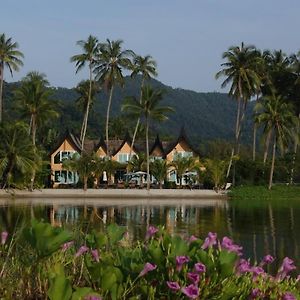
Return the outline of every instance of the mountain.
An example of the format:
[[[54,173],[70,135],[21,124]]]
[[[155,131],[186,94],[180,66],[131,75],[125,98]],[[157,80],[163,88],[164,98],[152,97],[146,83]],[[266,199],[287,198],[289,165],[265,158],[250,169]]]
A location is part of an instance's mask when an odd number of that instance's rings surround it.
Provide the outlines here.
[[[163,104],[173,107],[175,112],[169,115],[169,120],[163,123],[154,124],[151,129],[153,133],[157,132],[162,135],[176,137],[183,125],[191,140],[196,144],[204,143],[208,140],[217,139],[224,139],[233,142],[236,113],[236,102],[229,98],[227,94],[214,92],[210,93],[201,93],[183,89],[170,87],[156,80],[152,79],[150,83],[153,87],[163,89],[164,93]],[[59,109],[61,113],[61,118],[57,121],[53,122],[52,126],[62,131],[67,127],[72,130],[79,131],[83,114],[77,109],[75,101],[78,96],[74,89],[60,88],[52,88],[53,92],[53,99],[59,101]],[[98,136],[104,133],[105,116],[108,96],[105,91],[101,91],[98,95],[90,115],[88,134],[93,137]],[[134,79],[126,76],[124,88],[116,88],[114,91],[111,114],[113,118],[121,115],[120,107],[123,99],[127,96],[134,96],[138,97],[139,93],[141,78],[138,77]],[[18,86],[18,83],[5,84],[4,95],[6,113],[13,119],[19,118],[17,114],[14,110],[15,105],[12,90]],[[249,103],[247,110],[247,114],[242,139],[244,143],[250,143],[251,139],[251,116],[253,107],[253,103]],[[131,126],[134,126],[134,122],[131,122]]]

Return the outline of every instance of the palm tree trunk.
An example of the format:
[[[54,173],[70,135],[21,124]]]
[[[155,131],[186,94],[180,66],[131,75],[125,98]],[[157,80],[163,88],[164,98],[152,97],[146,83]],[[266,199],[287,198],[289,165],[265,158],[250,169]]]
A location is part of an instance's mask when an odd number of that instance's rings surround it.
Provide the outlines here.
[[[265,162],[266,163],[269,150],[269,147],[271,135],[271,131],[269,131],[266,138],[265,143],[264,155],[263,159],[263,163],[265,166]]]
[[[32,143],[34,148],[34,152],[36,152],[36,132],[37,128],[36,119],[36,114],[32,114],[31,118],[32,124],[31,123],[32,129]],[[33,191],[35,178],[36,176],[36,170],[37,169],[33,168],[31,177],[30,182],[30,188],[29,186],[30,191]]]
[[[149,127],[149,121],[147,117],[146,118],[146,152],[147,168],[147,190],[150,190],[150,170],[149,153],[149,139],[148,135]]]
[[[133,150],[134,145],[136,136],[140,122],[140,117],[138,117],[138,118],[134,132],[131,145],[130,147],[129,160],[130,162],[132,152]],[[142,91],[144,84],[144,82],[145,78],[143,77],[142,79],[140,93],[140,104],[142,100]]]
[[[0,64],[0,124],[2,123],[2,119],[3,103],[3,89],[4,73],[3,75],[4,71],[4,67],[2,61]]]
[[[253,147],[252,160],[255,161],[256,159],[256,141],[257,129],[257,125],[255,122],[253,129]]]
[[[299,129],[300,113],[298,115],[298,120],[299,118],[297,125],[296,133],[295,135],[294,148],[292,160],[292,164],[290,174],[290,184],[293,184],[294,182],[294,175],[295,165],[297,153],[298,143]]]
[[[272,187],[273,177],[275,162],[276,146],[276,138],[274,135],[273,150],[272,159],[272,163],[270,173],[269,184],[268,188],[270,191]]]
[[[109,134],[108,130],[109,122],[110,111],[112,100],[113,90],[113,86],[112,84],[110,91],[109,99],[107,108],[106,119],[106,142],[107,152],[107,156],[110,157],[111,153],[110,154],[109,143]]]
[[[84,118],[83,123],[83,127],[81,139],[81,149],[83,152],[84,148],[84,142],[87,129],[88,120],[90,107],[91,101],[92,83],[92,69],[91,62],[89,66],[90,75],[89,82],[89,86],[88,101]]]
[[[85,192],[87,190],[87,186],[88,178],[89,177],[85,176],[83,178],[84,183],[84,187],[83,188]]]

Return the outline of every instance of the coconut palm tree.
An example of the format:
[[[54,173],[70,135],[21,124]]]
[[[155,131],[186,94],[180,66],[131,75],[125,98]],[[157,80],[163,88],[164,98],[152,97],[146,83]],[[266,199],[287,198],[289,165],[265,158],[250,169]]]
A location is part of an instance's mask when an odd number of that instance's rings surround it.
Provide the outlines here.
[[[87,64],[89,69],[89,85],[88,96],[85,108],[85,112],[82,125],[80,137],[82,150],[84,149],[84,141],[86,133],[89,113],[91,103],[92,99],[93,85],[92,80],[93,82],[93,70],[97,53],[98,55],[98,39],[90,34],[86,40],[81,40],[77,41],[77,45],[80,46],[83,51],[83,53],[72,56],[70,60],[76,63],[76,74],[80,70]]]
[[[163,159],[156,159],[150,163],[150,171],[151,173],[155,178],[159,184],[159,188],[162,189],[163,183],[167,178],[168,171],[169,167],[169,165],[167,161]]]
[[[89,111],[90,111],[93,105],[95,98],[96,94],[99,92],[100,88],[98,84],[94,81],[86,80],[87,81],[82,81],[76,86],[75,90],[78,94],[79,95],[77,99],[76,98],[76,102],[78,106],[84,113],[83,115],[84,115],[81,128],[80,140],[82,141],[82,151],[84,148],[84,142],[86,134],[87,128]]]
[[[83,152],[81,155],[77,154],[73,155],[72,157],[68,159],[63,161],[63,168],[70,171],[75,172],[76,172],[83,183],[83,190],[86,191],[88,186],[88,179],[94,176],[94,174],[96,167],[96,161],[97,159],[95,154],[94,153],[90,154]]]
[[[237,112],[235,130],[235,149],[232,150],[231,158],[227,172],[227,178],[229,175],[234,155],[239,155],[241,128],[244,118],[247,104],[251,97],[257,90],[260,84],[260,80],[256,66],[258,59],[256,50],[254,46],[245,46],[243,42],[240,46],[233,46],[223,53],[223,58],[227,61],[220,66],[225,67],[216,74],[216,80],[222,76],[226,77],[221,86],[223,88],[230,84],[229,96],[237,100]],[[233,184],[235,180],[235,175],[233,175]]]
[[[13,42],[11,38],[6,38],[5,34],[3,33],[4,34],[0,34],[0,123],[2,122],[3,116],[2,117],[3,109],[3,92],[4,70],[5,66],[10,71],[11,75],[12,77],[13,75],[13,71],[18,71],[21,66],[23,66],[22,58],[24,58],[24,57],[23,53],[18,50],[19,46],[17,42]]]
[[[196,166],[196,161],[194,157],[184,157],[178,156],[177,158],[176,156],[171,164],[175,169],[177,178],[179,181],[180,187],[182,187],[182,179],[184,175],[184,173],[189,172],[194,170]]]
[[[114,87],[117,85],[123,86],[124,84],[123,70],[129,68],[131,64],[130,58],[134,56],[134,52],[130,50],[122,50],[122,40],[111,41],[107,39],[106,43],[99,44],[99,53],[97,59],[97,64],[95,70],[96,78],[104,85],[105,89],[109,92],[109,96],[106,115],[106,129],[105,127],[106,134],[107,156],[110,157],[109,136],[109,124],[110,110],[111,106]]]
[[[37,129],[41,127],[46,121],[52,118],[58,117],[58,113],[55,109],[55,102],[50,99],[51,94],[51,90],[47,87],[49,84],[44,74],[37,72],[29,72],[23,80],[22,79],[21,85],[15,92],[15,96],[18,102],[18,105],[22,115],[30,118],[29,128],[29,132],[32,137],[32,142],[35,147],[36,143],[36,135]]]
[[[33,145],[27,133],[29,128],[23,123],[19,122],[13,125],[9,124],[3,125],[0,128],[1,141],[0,146],[0,187],[3,188],[9,187],[12,184],[16,186],[19,181],[22,184],[27,181],[29,174],[32,174],[32,170],[37,168],[37,154]]]
[[[217,193],[218,192],[222,185],[223,183],[224,185],[225,175],[226,171],[227,163],[225,160],[213,159],[207,159],[205,162],[205,164],[208,174],[213,182],[214,184],[214,189]]]
[[[275,165],[275,159],[277,147],[282,151],[286,148],[291,140],[292,136],[292,131],[297,125],[298,121],[294,114],[293,107],[290,103],[283,101],[282,97],[274,94],[274,95],[265,97],[263,102],[258,103],[256,109],[261,112],[258,116],[258,122],[262,125],[264,129],[264,133],[268,134],[270,132],[271,139],[273,139],[273,143],[272,160],[270,172],[268,188],[271,189],[273,180],[273,176]]]
[[[156,77],[157,75],[156,67],[157,67],[156,63],[152,58],[150,55],[146,55],[145,57],[137,55],[135,55],[133,60],[131,77],[133,78],[140,74],[142,76],[140,92],[140,101],[141,103],[142,94],[142,90],[144,86],[145,80],[149,80],[152,77]],[[140,122],[140,118],[138,118],[135,128],[134,132],[130,149],[129,160],[131,157],[132,149],[133,149]]]
[[[124,104],[122,106],[122,110],[126,111],[135,116],[140,117],[144,120],[146,129],[145,135],[146,141],[146,150],[147,172],[147,189],[150,190],[150,175],[149,144],[149,126],[151,120],[163,121],[168,119],[166,114],[173,111],[173,109],[169,107],[165,106],[159,106],[162,99],[163,94],[161,90],[155,90],[149,86],[144,86],[142,90],[142,95],[141,102],[134,97],[127,97]]]

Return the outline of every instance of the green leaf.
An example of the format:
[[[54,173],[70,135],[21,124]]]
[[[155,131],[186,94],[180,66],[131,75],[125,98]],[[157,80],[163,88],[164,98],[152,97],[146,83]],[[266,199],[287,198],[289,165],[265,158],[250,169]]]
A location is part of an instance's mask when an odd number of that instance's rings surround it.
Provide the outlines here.
[[[56,274],[55,277],[51,278],[50,281],[50,287],[47,294],[50,300],[68,300],[71,298],[72,294],[72,289],[71,285],[70,280],[66,278],[64,274]]]
[[[83,288],[76,288],[76,290],[73,294],[71,300],[82,300],[87,296],[99,296],[100,298],[100,295],[96,293],[90,288],[86,287],[81,287]]]
[[[93,231],[94,237],[95,237],[95,241],[97,246],[97,248],[102,248],[102,247],[107,245],[108,240],[107,236],[103,233],[101,232],[97,232]]]
[[[121,240],[122,239],[124,234],[126,230],[126,228],[119,227],[119,226],[115,224],[111,224],[107,227],[107,231],[110,243],[113,244]]]
[[[234,268],[236,261],[238,258],[237,254],[233,252],[230,252],[223,250],[220,252],[219,259],[221,275],[222,277],[226,277],[231,275],[232,273],[233,275]]]

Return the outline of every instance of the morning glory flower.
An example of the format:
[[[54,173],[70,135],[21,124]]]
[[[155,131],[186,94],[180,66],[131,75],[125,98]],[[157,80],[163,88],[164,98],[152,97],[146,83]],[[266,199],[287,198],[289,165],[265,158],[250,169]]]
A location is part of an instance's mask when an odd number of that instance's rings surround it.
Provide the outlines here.
[[[158,267],[154,264],[150,264],[152,263],[147,262],[144,267],[142,271],[140,272],[139,277],[141,277],[145,275],[149,272],[154,270]]]
[[[206,266],[203,264],[199,262],[194,265],[195,272],[199,273],[203,273],[206,272]]]
[[[83,245],[84,246],[81,246],[75,255],[75,257],[79,257],[80,256],[84,253],[88,251],[90,249],[88,247]]]
[[[99,253],[97,249],[93,249],[95,250],[91,250],[92,257],[93,257],[96,262],[99,262]]]
[[[174,282],[169,281],[165,282],[168,284],[167,285],[169,288],[170,289],[175,292],[176,291],[180,290],[180,284],[179,286],[178,282]]]
[[[74,241],[69,241],[71,242],[67,242],[62,245],[62,251],[64,252],[70,248],[74,243]]]
[[[7,231],[3,231],[2,233],[1,231],[1,243],[3,246],[6,242],[8,236],[8,232]]]
[[[241,250],[243,249],[242,247],[238,245],[233,243],[233,241],[229,238],[225,236],[223,239],[221,244],[222,248],[223,248],[229,251],[229,252],[233,252],[237,254],[238,255],[242,255],[242,254]]]
[[[176,269],[177,271],[181,271],[183,264],[188,263],[189,261],[189,257],[185,256],[176,256]]]
[[[188,298],[192,299],[196,299],[198,297],[199,293],[198,287],[193,284],[190,285],[181,289],[182,293],[186,295]]]
[[[150,225],[147,230],[146,235],[146,239],[148,239],[155,235],[156,232],[158,232],[158,228],[157,228],[154,226]]]
[[[200,279],[199,274],[191,272],[189,272],[188,274],[187,272],[187,277],[192,283],[196,285],[196,283],[197,285]]]
[[[203,250],[213,246],[214,245],[216,245],[217,241],[217,234],[215,233],[209,232],[208,235],[203,244],[201,247]]]

